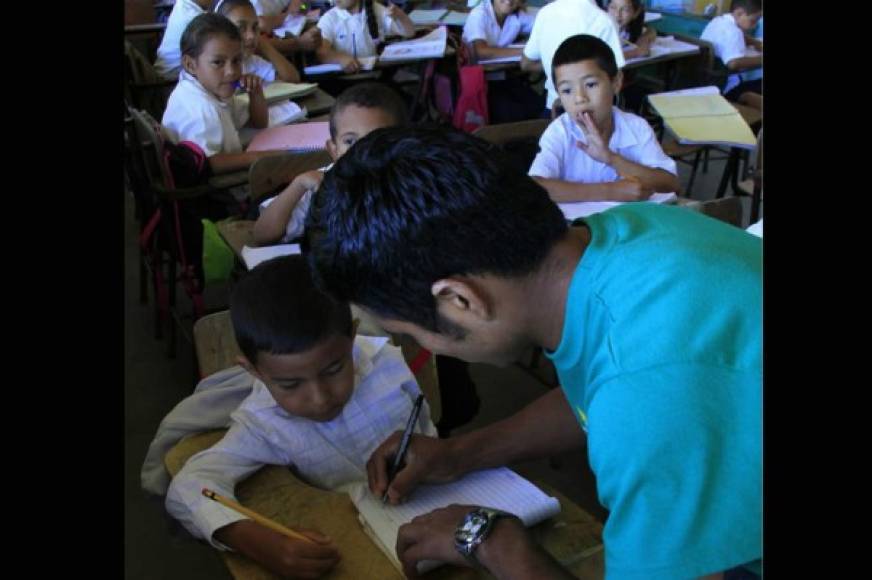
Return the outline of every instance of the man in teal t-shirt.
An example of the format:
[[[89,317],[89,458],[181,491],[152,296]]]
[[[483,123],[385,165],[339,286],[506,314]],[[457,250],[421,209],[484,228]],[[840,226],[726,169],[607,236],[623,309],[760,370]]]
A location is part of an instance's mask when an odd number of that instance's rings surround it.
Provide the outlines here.
[[[571,229],[545,191],[494,148],[470,136],[436,129],[411,128],[376,131],[353,146],[326,177],[313,202],[307,223],[309,259],[320,287],[367,310],[390,331],[412,335],[426,349],[470,361],[509,365],[536,346],[543,348],[556,366],[562,385],[503,421],[449,439],[412,438],[403,468],[389,482],[387,473],[400,445],[400,433],[390,437],[373,454],[368,464],[369,489],[396,504],[420,483],[450,480],[472,470],[555,454],[587,445],[600,500],[610,513],[604,529],[607,579],[730,578],[744,569],[759,574],[762,551],[762,318],[761,239],[688,209],[633,202],[591,217]],[[400,528],[396,551],[408,574],[418,561],[431,559],[486,567],[496,578],[569,578],[568,572],[535,543],[517,520],[470,505],[438,509]]]

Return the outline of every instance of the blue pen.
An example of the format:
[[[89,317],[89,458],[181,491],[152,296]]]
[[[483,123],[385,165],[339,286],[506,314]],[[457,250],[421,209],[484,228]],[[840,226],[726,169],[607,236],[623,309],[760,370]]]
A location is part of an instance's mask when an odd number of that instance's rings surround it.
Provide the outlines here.
[[[357,60],[356,47],[356,33],[352,33],[353,51],[353,56],[354,60]]]

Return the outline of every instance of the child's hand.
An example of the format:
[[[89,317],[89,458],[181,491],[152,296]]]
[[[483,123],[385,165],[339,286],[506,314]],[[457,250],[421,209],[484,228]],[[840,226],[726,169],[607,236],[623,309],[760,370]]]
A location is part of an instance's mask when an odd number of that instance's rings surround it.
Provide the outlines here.
[[[322,41],[321,30],[316,26],[314,26],[298,37],[298,45],[301,50],[308,51],[314,51],[321,45]]]
[[[339,63],[345,73],[349,74],[353,74],[359,72],[361,65],[353,56],[349,55],[341,55]]]
[[[254,95],[263,95],[262,80],[259,76],[252,74],[245,74],[240,77],[239,82],[240,86],[248,93]]]
[[[613,183],[615,194],[614,200],[619,201],[643,201],[648,199],[654,192],[653,188],[645,185],[637,178],[633,176],[622,176],[621,179]]]
[[[391,18],[395,18],[398,12],[402,12],[400,8],[394,4],[388,1],[385,11],[387,15]]]
[[[595,124],[589,112],[584,112],[576,119],[580,119],[580,126],[582,130],[587,138],[587,144],[577,141],[576,142],[577,147],[596,160],[610,165],[613,154]]]
[[[323,171],[317,170],[311,170],[298,175],[294,180],[294,183],[301,187],[303,191],[316,190],[320,185],[324,175]]]

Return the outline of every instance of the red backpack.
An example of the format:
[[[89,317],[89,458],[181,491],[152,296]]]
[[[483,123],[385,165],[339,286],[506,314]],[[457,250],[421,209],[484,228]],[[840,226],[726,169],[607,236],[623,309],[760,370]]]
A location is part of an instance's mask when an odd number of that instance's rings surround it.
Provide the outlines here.
[[[454,127],[470,133],[488,124],[489,118],[487,91],[487,83],[485,79],[483,65],[467,65],[461,67],[459,71],[459,81],[460,89],[456,107],[454,112],[453,123]]]

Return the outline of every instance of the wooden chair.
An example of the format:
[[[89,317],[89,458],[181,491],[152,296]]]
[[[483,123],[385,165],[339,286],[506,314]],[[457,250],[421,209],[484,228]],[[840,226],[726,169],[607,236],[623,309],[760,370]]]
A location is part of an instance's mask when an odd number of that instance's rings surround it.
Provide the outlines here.
[[[161,118],[165,109],[168,98],[177,81],[164,79],[157,73],[151,63],[129,39],[125,38],[124,52],[125,56],[125,95],[131,105],[136,108],[147,111],[153,118]]]
[[[516,122],[484,126],[475,131],[474,135],[484,140],[497,145],[504,150],[511,160],[519,166],[530,167],[539,149],[539,139],[551,121],[550,119],[535,119]]]
[[[145,257],[143,270],[150,271],[155,292],[157,337],[161,337],[160,327],[169,320],[168,356],[175,357],[175,325],[171,317],[176,320],[180,318],[176,308],[176,283],[178,274],[183,286],[193,305],[193,315],[194,321],[205,313],[202,295],[202,281],[197,279],[187,258],[179,224],[179,203],[201,197],[216,191],[245,183],[247,176],[245,172],[216,176],[204,185],[185,188],[172,187],[173,180],[164,158],[164,135],[161,127],[148,112],[130,107],[128,111],[133,127],[129,145],[142,173],[146,188],[141,194],[145,199],[150,214],[141,218],[140,246]],[[181,271],[177,273],[177,264],[182,266]]]

